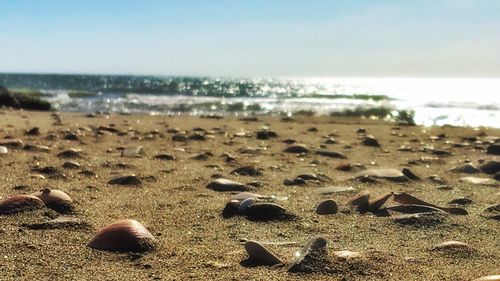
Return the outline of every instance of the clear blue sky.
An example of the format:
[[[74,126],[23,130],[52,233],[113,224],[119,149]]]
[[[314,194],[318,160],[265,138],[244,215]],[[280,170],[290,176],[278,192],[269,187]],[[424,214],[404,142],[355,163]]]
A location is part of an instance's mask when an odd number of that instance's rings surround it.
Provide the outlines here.
[[[101,73],[159,74],[168,75],[267,76],[381,76],[500,77],[500,0],[255,0],[72,0],[0,0],[0,72]]]

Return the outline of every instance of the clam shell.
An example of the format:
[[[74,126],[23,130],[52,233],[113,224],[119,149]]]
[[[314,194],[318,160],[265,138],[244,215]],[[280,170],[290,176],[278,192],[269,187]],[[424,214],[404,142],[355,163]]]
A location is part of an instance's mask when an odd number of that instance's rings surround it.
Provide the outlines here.
[[[490,219],[500,220],[500,204],[496,204],[498,205],[493,205],[485,208],[481,213],[481,216],[485,218]]]
[[[79,158],[81,157],[80,150],[78,149],[72,149],[74,148],[63,151],[57,154],[58,157],[63,158]]]
[[[337,258],[344,259],[346,260],[355,258],[362,257],[362,253],[358,252],[355,252],[347,250],[344,250],[340,251],[336,251],[333,253]]]
[[[281,215],[285,214],[285,209],[281,206],[277,204],[271,203],[255,203],[250,206],[250,207],[246,209],[245,214],[248,218],[258,220],[270,220],[277,219],[281,217]]]
[[[0,215],[11,214],[43,208],[45,206],[42,200],[37,197],[29,195],[17,195],[5,199],[0,201]]]
[[[124,220],[117,221],[103,228],[97,232],[88,244],[88,247],[95,249],[101,250],[123,252],[144,252],[154,249],[155,238],[152,235],[141,223],[135,220],[126,219]]]
[[[0,155],[3,154],[7,154],[8,152],[8,151],[7,147],[4,146],[0,146]]]
[[[459,179],[460,182],[472,184],[476,185],[495,186],[500,185],[499,183],[498,183],[493,179],[488,178],[472,177],[463,177]]]
[[[370,177],[377,178],[381,178],[393,181],[400,182],[404,182],[408,181],[408,178],[400,171],[396,169],[393,169],[388,168],[384,169],[370,169],[359,172],[355,177],[356,178],[360,178],[368,176]]]
[[[337,213],[338,209],[337,203],[332,199],[328,199],[319,203],[315,210],[316,214],[322,215],[333,214]]]
[[[50,189],[47,188],[45,189],[30,195],[40,198],[47,207],[52,209],[60,213],[67,213],[71,212],[74,208],[73,207],[73,202],[70,196],[64,192],[60,190]]]
[[[360,212],[366,212],[368,208],[369,204],[369,202],[370,194],[368,190],[363,190],[365,191],[362,191],[357,194],[349,200],[348,205],[350,205],[357,208]]]
[[[281,264],[283,261],[273,253],[269,251],[269,250],[259,243],[255,241],[249,241],[245,243],[245,249],[247,252],[249,256],[249,260],[250,260],[258,264],[269,265]]]
[[[393,211],[408,214],[413,214],[426,213],[433,212],[444,213],[444,211],[440,209],[430,206],[426,205],[410,204],[407,204],[403,205],[398,205],[387,207],[386,210],[391,211]]]
[[[309,149],[304,145],[299,145],[301,144],[297,145],[290,146],[284,149],[283,152],[290,153],[308,153],[309,151]]]

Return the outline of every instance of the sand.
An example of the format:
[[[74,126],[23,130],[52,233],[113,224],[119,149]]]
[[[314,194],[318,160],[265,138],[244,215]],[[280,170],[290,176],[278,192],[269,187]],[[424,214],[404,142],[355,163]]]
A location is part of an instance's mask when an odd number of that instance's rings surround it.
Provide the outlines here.
[[[486,275],[500,274],[500,221],[479,216],[484,207],[500,203],[498,184],[482,185],[460,182],[459,178],[469,176],[492,178],[485,174],[466,175],[448,171],[469,160],[476,165],[480,159],[499,159],[485,153],[486,143],[457,147],[453,143],[463,143],[462,138],[475,136],[482,140],[500,136],[500,129],[479,128],[399,126],[381,121],[325,117],[299,117],[286,122],[277,117],[258,117],[258,121],[242,121],[235,117],[216,119],[184,116],[100,115],[89,117],[82,113],[59,113],[60,120],[48,113],[0,110],[0,139],[10,136],[22,140],[24,144],[46,145],[50,151],[32,151],[10,148],[8,154],[0,156],[0,198],[36,192],[44,188],[58,189],[68,193],[75,202],[75,216],[86,222],[87,226],[70,228],[33,230],[27,226],[59,216],[49,209],[0,216],[0,280],[381,280],[470,280]],[[314,212],[316,204],[325,199],[334,199],[340,207],[345,205],[353,195],[362,190],[368,190],[375,196],[390,192],[406,192],[439,206],[449,206],[448,201],[462,197],[470,198],[473,204],[462,206],[470,214],[465,216],[449,215],[444,223],[435,226],[421,227],[396,224],[392,218],[353,211],[321,216]],[[289,200],[275,201],[297,217],[291,220],[259,222],[249,220],[243,216],[224,218],[220,215],[231,194],[207,189],[214,173],[244,183],[256,180],[263,184],[254,191],[261,194],[287,196]],[[142,223],[156,238],[156,250],[144,253],[120,253],[95,250],[86,246],[97,230],[119,219],[135,219]],[[331,262],[328,269],[310,273],[288,273],[287,269],[301,245],[314,236],[323,236],[328,242],[327,248]],[[410,168],[422,181],[395,182],[380,179],[374,184],[351,179],[362,167],[349,171],[335,170],[342,163],[358,164],[367,168]],[[285,265],[265,266],[252,266],[245,262],[247,255],[240,239],[299,243],[266,246],[285,261]],[[328,134],[333,134],[337,143],[325,145],[325,149],[342,153],[347,159],[330,158],[312,153],[301,155],[282,152],[288,145],[281,141],[292,138],[312,149],[320,148]],[[187,129],[189,137],[196,127],[208,130],[220,128],[204,140],[173,141],[169,128]],[[447,240],[457,240],[468,244],[475,250],[470,253],[444,253],[430,250],[436,245]],[[302,173],[324,174],[331,179],[323,182],[309,182],[305,185],[287,186],[282,183]],[[61,165],[68,160],[55,156],[60,152],[72,148],[81,149],[82,158],[72,159],[82,166],[77,169],[65,169]],[[140,186],[111,185],[107,182],[116,176],[136,174],[143,181]],[[232,169],[251,164],[262,170],[263,175],[254,177],[231,175]],[[357,130],[361,127],[377,138],[382,147],[363,146]],[[356,190],[320,196],[313,190],[326,186],[351,186]],[[142,145],[144,153],[138,158],[121,157],[119,147]],[[33,167],[55,166],[64,176],[41,178]],[[362,253],[362,257],[345,261],[333,258],[333,251],[349,250]],[[257,140],[254,133],[263,126],[267,126],[279,136],[269,140]],[[113,125],[124,134],[96,134],[96,127]],[[452,153],[447,156],[437,156],[419,149],[432,146]],[[174,154],[176,159],[170,161],[152,160],[159,153]],[[423,157],[439,157],[427,163],[408,165],[409,161]],[[246,147],[261,148],[258,154],[242,154],[239,150]],[[194,160],[191,156],[205,152],[213,153],[207,160]],[[427,179],[430,175],[438,175],[447,182],[446,186]],[[25,135],[25,131],[38,126],[41,134],[35,136]],[[222,153],[229,153],[237,159],[235,163],[226,163]],[[75,133],[79,140],[64,140],[69,132]],[[249,137],[232,136],[241,131],[250,133]],[[415,151],[397,151],[403,145],[410,147]],[[128,168],[116,167],[117,162],[129,164]],[[96,174],[81,174],[82,169]],[[445,133],[443,138],[430,138]]]

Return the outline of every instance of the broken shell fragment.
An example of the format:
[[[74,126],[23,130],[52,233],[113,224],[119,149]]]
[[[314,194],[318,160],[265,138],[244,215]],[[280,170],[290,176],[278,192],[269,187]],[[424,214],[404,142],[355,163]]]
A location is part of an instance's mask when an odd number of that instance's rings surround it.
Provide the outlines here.
[[[257,264],[268,265],[272,265],[284,263],[281,259],[271,252],[269,250],[259,243],[255,241],[249,241],[245,243],[245,249],[247,252],[249,256],[249,260]]]
[[[500,204],[496,204],[498,205],[493,205],[485,208],[481,213],[481,216],[488,219],[500,220]]]
[[[473,280],[474,281],[500,281],[500,275],[492,275],[488,276],[484,276]]]
[[[117,221],[103,228],[97,233],[94,236],[88,244],[88,247],[99,250],[123,252],[143,252],[153,250],[155,247],[155,239],[149,231],[139,222],[135,220],[126,219],[124,220]]]
[[[44,208],[45,206],[42,200],[37,197],[29,195],[17,195],[5,199],[0,201],[0,215],[14,214],[17,213],[34,210]]]
[[[368,210],[370,194],[368,190],[365,190],[360,192],[350,199],[348,203],[347,204],[354,207],[359,211],[362,213],[364,213]]]

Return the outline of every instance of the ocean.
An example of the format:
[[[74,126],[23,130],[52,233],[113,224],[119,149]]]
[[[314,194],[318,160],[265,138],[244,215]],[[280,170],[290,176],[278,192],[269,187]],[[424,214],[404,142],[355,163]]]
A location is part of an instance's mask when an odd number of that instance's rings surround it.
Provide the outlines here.
[[[251,78],[171,77],[163,76],[99,75],[11,74],[0,74],[0,84],[11,89],[34,90],[43,98],[51,102],[55,108],[61,111],[166,114],[185,114],[196,115],[209,114],[232,115],[250,114],[265,115],[322,114],[336,114],[382,108],[394,117],[400,110],[413,111],[415,123],[425,125],[436,125],[481,126],[500,127],[500,79],[413,78]]]

